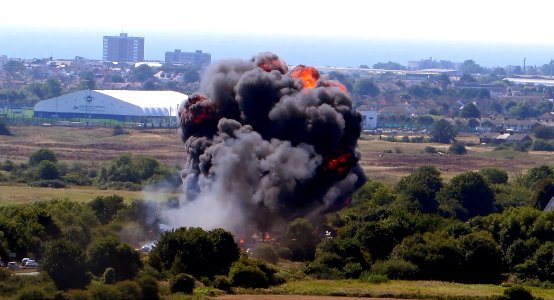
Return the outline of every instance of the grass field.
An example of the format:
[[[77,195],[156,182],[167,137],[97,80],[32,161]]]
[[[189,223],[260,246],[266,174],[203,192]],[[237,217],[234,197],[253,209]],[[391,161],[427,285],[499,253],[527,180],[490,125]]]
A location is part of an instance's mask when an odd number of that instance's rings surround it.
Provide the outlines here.
[[[382,297],[395,298],[434,299],[490,299],[490,297],[501,295],[506,288],[498,285],[482,284],[465,284],[435,281],[413,281],[393,280],[383,283],[365,283],[358,280],[301,280],[297,281],[291,281],[279,286],[273,287],[266,290],[239,290],[238,293],[252,294],[306,295],[327,296],[368,297],[384,298]],[[546,300],[554,300],[554,290],[550,289],[534,288],[528,288],[534,296],[539,296]]]
[[[144,130],[126,129],[127,134],[112,136],[112,128],[45,126],[14,126],[10,127],[15,137],[0,136],[0,163],[7,159],[19,163],[28,161],[29,155],[40,148],[49,148],[55,152],[59,160],[69,164],[78,163],[87,168],[99,169],[110,160],[124,153],[151,156],[169,165],[181,167],[185,160],[185,147],[176,129],[162,129]],[[363,135],[358,144],[361,155],[360,163],[369,179],[393,183],[414,171],[418,166],[433,165],[439,170],[444,178],[448,179],[462,172],[479,170],[485,167],[498,167],[506,170],[513,180],[514,175],[523,172],[532,167],[542,164],[554,164],[554,154],[547,152],[520,152],[508,150],[495,151],[493,147],[479,145],[477,137],[473,135],[461,135],[457,139],[477,146],[468,146],[468,153],[462,156],[447,154],[449,145],[433,143],[408,143],[380,140],[378,136]],[[71,188],[59,190],[36,188],[0,186],[0,203],[5,201],[16,202],[25,202],[63,197],[83,201],[102,195],[113,193],[121,194],[127,199],[140,196],[140,193],[117,191],[105,191],[92,188]],[[432,154],[424,153],[424,148],[431,146],[442,154]]]

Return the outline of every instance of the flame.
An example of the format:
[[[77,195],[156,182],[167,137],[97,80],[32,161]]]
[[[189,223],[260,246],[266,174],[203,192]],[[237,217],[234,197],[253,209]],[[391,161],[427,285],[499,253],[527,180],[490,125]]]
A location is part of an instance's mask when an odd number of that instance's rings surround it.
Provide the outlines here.
[[[299,65],[292,69],[289,75],[293,78],[298,79],[302,82],[304,88],[314,88],[316,85],[316,83],[319,78],[319,71],[313,67],[311,66]]]
[[[215,109],[214,105],[203,96],[204,95],[194,94],[188,100],[184,106],[180,109],[179,113],[179,117],[186,123],[199,124],[207,120],[213,119],[215,116]]]
[[[337,150],[336,152],[324,157],[322,167],[323,172],[331,172],[329,171],[335,172],[339,175],[343,175],[349,171],[353,167],[357,161],[353,154],[349,152],[342,150]]]
[[[341,83],[337,81],[333,80],[322,80],[319,85],[325,87],[336,87],[341,90],[341,91],[346,93],[347,91],[346,87]]]

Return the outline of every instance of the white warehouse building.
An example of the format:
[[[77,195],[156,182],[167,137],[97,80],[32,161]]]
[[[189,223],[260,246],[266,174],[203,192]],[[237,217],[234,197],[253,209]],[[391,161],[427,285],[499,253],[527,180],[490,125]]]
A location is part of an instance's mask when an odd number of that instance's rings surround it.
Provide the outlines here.
[[[132,121],[143,122],[147,120],[166,119],[176,120],[179,105],[189,97],[185,94],[173,91],[148,91],[126,90],[83,90],[40,101],[34,106],[34,117],[43,118],[63,118],[67,119],[78,118],[108,119],[124,121]]]

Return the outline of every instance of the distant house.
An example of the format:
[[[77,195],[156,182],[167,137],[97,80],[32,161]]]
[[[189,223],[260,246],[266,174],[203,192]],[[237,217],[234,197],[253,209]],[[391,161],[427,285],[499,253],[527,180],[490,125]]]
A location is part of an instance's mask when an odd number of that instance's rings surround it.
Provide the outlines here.
[[[531,131],[541,124],[538,120],[527,120],[507,119],[509,120],[501,119],[488,119],[481,121],[481,126],[491,128],[491,130],[497,131],[508,130],[512,130],[518,132],[529,132]]]
[[[527,134],[508,132],[510,133],[484,133],[479,136],[480,143],[489,144],[500,144],[508,142],[520,143],[525,142],[531,142],[532,138]]]

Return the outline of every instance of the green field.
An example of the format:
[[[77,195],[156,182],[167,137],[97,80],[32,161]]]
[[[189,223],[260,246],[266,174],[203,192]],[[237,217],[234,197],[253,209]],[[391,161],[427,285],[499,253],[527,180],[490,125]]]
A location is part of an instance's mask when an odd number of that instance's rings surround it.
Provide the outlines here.
[[[290,295],[344,296],[351,297],[401,298],[424,299],[488,299],[502,294],[506,288],[498,285],[484,284],[466,284],[435,281],[417,281],[391,280],[384,283],[367,283],[356,280],[301,280],[297,281],[291,281],[281,285],[264,290],[238,290],[238,294],[267,294]],[[527,287],[534,296],[539,296],[546,300],[550,300],[554,299],[554,290],[532,287]]]

